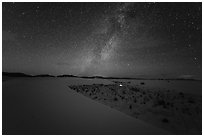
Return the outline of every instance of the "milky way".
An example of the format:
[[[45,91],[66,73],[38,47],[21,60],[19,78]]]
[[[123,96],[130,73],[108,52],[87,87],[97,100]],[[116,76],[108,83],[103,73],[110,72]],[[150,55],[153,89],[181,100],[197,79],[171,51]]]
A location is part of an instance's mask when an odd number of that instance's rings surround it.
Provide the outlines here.
[[[89,68],[90,67],[94,67],[97,73],[96,74],[103,71],[104,66],[108,66],[108,68],[115,67],[114,64],[111,59],[117,58],[117,48],[122,45],[120,45],[120,42],[122,37],[126,32],[127,25],[125,19],[124,11],[126,9],[123,7],[121,7],[119,12],[117,10],[113,12],[113,15],[109,15],[105,16],[103,20],[101,21],[99,25],[103,23],[102,27],[104,28],[96,28],[98,29],[94,31],[97,33],[92,33],[94,34],[89,37],[91,40],[90,40],[85,44],[87,45],[91,45],[90,47],[88,46],[85,47],[85,51],[83,50],[81,54],[85,54],[85,58],[82,58],[82,62],[84,62],[84,65],[80,66],[82,67],[82,72]]]
[[[36,74],[47,73],[56,75],[61,74],[88,75],[94,75],[126,77],[159,77],[176,78],[180,77],[197,78],[201,78],[202,67],[202,34],[202,21],[201,23],[202,8],[201,3],[154,3],[148,2],[146,3],[3,3],[3,58],[3,70]]]

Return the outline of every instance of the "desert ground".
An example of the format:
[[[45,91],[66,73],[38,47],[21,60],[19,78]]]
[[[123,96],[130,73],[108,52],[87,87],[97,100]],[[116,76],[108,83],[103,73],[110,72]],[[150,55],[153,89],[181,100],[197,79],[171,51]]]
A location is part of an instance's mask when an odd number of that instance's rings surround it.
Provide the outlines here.
[[[23,77],[15,78],[3,77],[2,90],[2,98],[3,104],[2,106],[3,134],[79,134],[138,134],[202,134],[202,81],[180,80],[132,80],[110,79],[95,79],[48,77]]]

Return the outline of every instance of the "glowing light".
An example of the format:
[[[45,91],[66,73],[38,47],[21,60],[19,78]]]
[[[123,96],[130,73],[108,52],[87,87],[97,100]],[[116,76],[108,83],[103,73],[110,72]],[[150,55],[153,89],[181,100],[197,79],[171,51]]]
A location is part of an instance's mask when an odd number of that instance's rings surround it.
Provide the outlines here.
[[[119,86],[124,86],[121,84],[119,84]]]

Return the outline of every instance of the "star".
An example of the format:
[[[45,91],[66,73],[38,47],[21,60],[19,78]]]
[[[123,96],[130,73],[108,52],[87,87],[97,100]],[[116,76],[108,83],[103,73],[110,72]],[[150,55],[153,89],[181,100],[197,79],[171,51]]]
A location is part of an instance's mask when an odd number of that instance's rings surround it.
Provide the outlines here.
[[[171,74],[179,75],[185,71],[185,73],[194,73],[199,75],[201,69],[196,67],[202,63],[200,59],[202,55],[201,49],[202,37],[202,4],[196,3],[186,4],[188,3],[180,3],[181,7],[176,3],[169,4],[159,3],[136,3],[138,2],[128,3],[61,3],[57,4],[53,3],[30,3],[26,4],[22,3],[3,3],[3,25],[3,47],[3,51],[10,52],[2,55],[4,55],[5,62],[13,63],[8,70],[15,69],[20,69],[16,67],[21,65],[23,70],[34,72],[45,72],[77,74],[86,75],[102,74],[109,76],[113,75],[120,76],[154,75],[159,77],[163,72],[167,76]],[[26,56],[28,56],[34,61],[30,64],[22,65],[28,62]],[[30,68],[28,69],[24,66],[41,66]],[[16,55],[15,61],[13,64],[14,57],[10,55]],[[16,52],[17,47],[22,51]],[[3,66],[9,66],[4,64]]]

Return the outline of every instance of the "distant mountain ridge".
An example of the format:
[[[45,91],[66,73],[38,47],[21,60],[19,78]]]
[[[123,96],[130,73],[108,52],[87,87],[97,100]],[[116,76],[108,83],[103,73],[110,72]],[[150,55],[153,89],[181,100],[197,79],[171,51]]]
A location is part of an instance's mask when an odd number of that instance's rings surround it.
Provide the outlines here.
[[[122,79],[137,80],[191,80],[200,81],[202,80],[195,79],[179,78],[138,78],[122,77],[111,77],[95,76],[83,76],[69,75],[65,74],[63,75],[59,75],[55,76],[47,74],[32,75],[24,74],[26,73],[10,72],[2,72],[2,76],[17,77],[71,77],[80,78],[95,79],[95,78],[98,79]]]
[[[2,76],[6,76],[15,77],[32,77],[32,75],[29,75],[24,73],[20,73],[14,72],[15,73],[6,72],[2,72]]]
[[[16,77],[56,77],[51,75],[46,74],[34,75],[29,75],[24,73],[12,72],[13,73],[7,72],[2,72],[2,76]]]
[[[71,75],[67,75],[63,74],[65,75],[59,75],[55,77],[77,77],[79,76]]]

